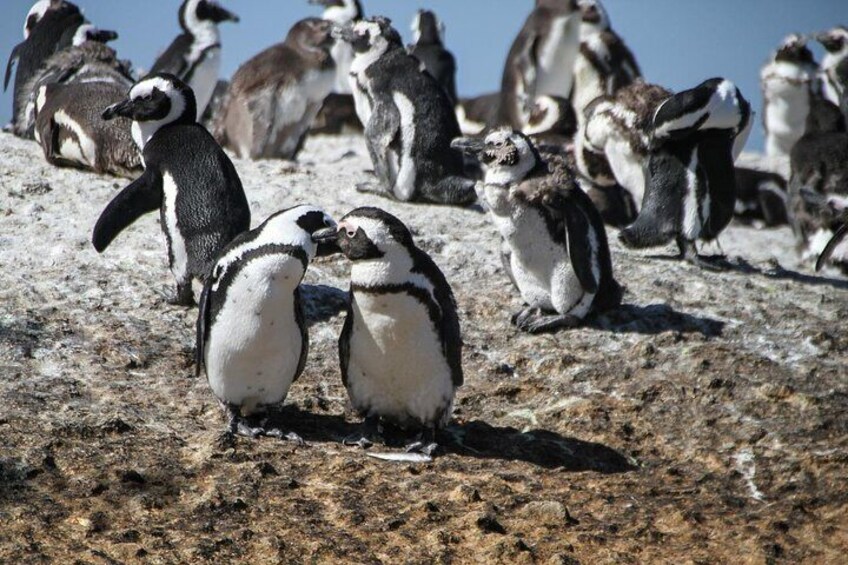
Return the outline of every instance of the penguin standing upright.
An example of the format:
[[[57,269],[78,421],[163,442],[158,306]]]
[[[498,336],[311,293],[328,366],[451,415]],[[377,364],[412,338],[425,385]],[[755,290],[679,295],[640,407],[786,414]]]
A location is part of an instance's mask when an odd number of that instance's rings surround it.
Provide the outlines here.
[[[416,246],[408,229],[398,218],[380,209],[367,207],[353,210],[339,221],[335,239],[343,254],[352,261],[349,307],[339,342],[339,354],[342,378],[354,408],[365,417],[365,432],[359,444],[367,447],[381,420],[403,428],[421,430],[419,439],[406,449],[431,455],[436,446],[434,442],[435,431],[447,424],[451,416],[455,391],[463,382],[461,358],[462,341],[455,301],[451,288],[439,268],[427,254]]]
[[[331,33],[333,24],[327,20],[308,18],[295,23],[284,41],[261,52],[239,67],[232,79],[224,110],[219,118],[220,127],[215,129],[221,144],[234,150],[240,158],[271,158],[294,159],[301,148],[306,134],[327,95],[331,92],[335,78],[335,66],[329,51],[334,41]]]
[[[456,116],[446,93],[429,74],[420,72],[418,61],[404,50],[399,34],[384,17],[360,21],[335,32],[337,36],[353,46],[355,56],[351,69],[351,80],[357,112],[365,128],[366,141],[379,184],[376,189],[360,185],[359,189],[374,192],[404,201],[419,201],[464,205],[475,201],[473,182],[463,177],[464,171],[462,155],[450,148],[451,139],[461,136]]]
[[[838,26],[830,30],[816,35],[816,39],[825,48],[826,52],[820,64],[819,72],[822,84],[822,93],[825,99],[838,106],[848,86],[839,76],[838,71],[839,65],[844,61],[848,60],[848,29],[844,26]]]
[[[412,24],[412,29],[414,36],[414,43],[407,47],[409,54],[419,60],[423,70],[429,73],[446,91],[452,105],[456,105],[458,100],[455,82],[456,68],[455,57],[444,47],[444,23],[439,20],[434,12],[427,10],[418,10]]]
[[[334,235],[336,224],[322,209],[302,205],[276,213],[255,229],[241,234],[224,248],[205,283],[199,306],[197,325],[196,369],[198,376],[204,367],[211,389],[228,415],[230,432],[253,437],[268,430],[250,427],[244,419],[262,407],[283,402],[291,385],[303,371],[309,348],[308,332],[300,291],[300,283],[311,260],[317,255],[318,244],[312,239],[326,231]],[[297,436],[290,434],[289,439],[299,440]]]
[[[581,15],[580,36],[580,45],[574,68],[574,85],[571,99],[579,124],[583,121],[585,108],[598,96],[611,95],[641,76],[641,72],[634,56],[620,37],[611,27],[608,15],[600,0],[578,0]]]
[[[575,0],[536,0],[535,8],[528,17],[511,47],[504,67],[498,113],[494,122],[488,126],[508,126],[514,129],[523,129],[537,96],[546,95],[568,98],[572,91],[574,66],[579,47],[580,13]]]
[[[23,31],[23,36],[24,40],[28,39],[32,31],[38,22],[43,18],[47,11],[57,4],[53,0],[38,0],[33,5],[26,16]]]
[[[812,53],[807,47],[805,38],[793,33],[785,39],[774,55],[772,60],[762,68],[760,76],[763,95],[763,124],[766,132],[765,151],[768,157],[788,158],[793,146],[803,134],[818,69]]]
[[[162,227],[168,244],[169,266],[178,284],[174,304],[191,305],[194,301],[192,286],[194,280],[205,281],[219,251],[235,237],[250,227],[250,211],[239,177],[231,161],[205,128],[198,124],[194,96],[190,88],[175,76],[163,73],[148,76],[134,85],[125,100],[109,107],[102,113],[105,120],[121,117],[132,119],[132,137],[142,152],[144,173],[115,197],[101,214],[94,229],[92,241],[96,250],[101,253],[120,232],[145,213],[159,209]]]
[[[478,186],[480,199],[485,202],[503,239],[502,258],[505,270],[528,306],[513,316],[512,321],[519,329],[532,333],[546,332],[579,325],[587,315],[617,307],[624,292],[613,276],[610,253],[602,219],[589,198],[575,183],[572,174],[557,156],[549,156],[547,164],[525,134],[502,128],[491,133],[482,141],[465,138],[454,141],[454,145],[478,156],[485,166],[485,178]]]
[[[78,28],[86,23],[77,5],[63,0],[53,0],[47,5],[37,3],[26,19],[25,30],[33,21],[24,41],[15,46],[10,54],[6,69],[4,81],[4,90],[8,88],[13,66],[17,60],[13,93],[12,130],[18,136],[27,136],[27,130],[20,129],[15,120],[22,113],[18,103],[28,97],[29,93],[25,91],[26,86],[34,75],[51,55],[71,45]]]
[[[620,239],[626,246],[638,248],[657,246],[676,240],[682,258],[703,268],[716,269],[715,265],[697,255],[696,240],[712,241],[728,225],[734,214],[736,191],[734,161],[734,151],[740,151],[750,129],[751,115],[750,106],[732,82],[721,78],[712,78],[691,89],[674,95],[660,105],[654,116],[652,124],[652,148],[646,167],[647,185],[642,208],[635,222],[620,232]]]
[[[217,24],[226,21],[239,22],[238,16],[225,9],[213,0],[184,0],[179,11],[179,22],[183,31],[156,60],[151,69],[150,74],[168,73],[176,76],[189,85],[194,93],[197,104],[197,120],[199,121],[211,99],[218,81],[221,61],[221,51],[220,36]]]

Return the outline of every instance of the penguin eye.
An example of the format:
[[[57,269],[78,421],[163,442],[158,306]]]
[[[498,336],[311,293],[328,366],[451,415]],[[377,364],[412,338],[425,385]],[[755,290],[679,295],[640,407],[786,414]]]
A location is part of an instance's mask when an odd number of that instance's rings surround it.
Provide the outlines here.
[[[357,232],[350,230],[352,229],[348,229],[347,232],[347,236],[351,238],[355,237],[356,233]]]

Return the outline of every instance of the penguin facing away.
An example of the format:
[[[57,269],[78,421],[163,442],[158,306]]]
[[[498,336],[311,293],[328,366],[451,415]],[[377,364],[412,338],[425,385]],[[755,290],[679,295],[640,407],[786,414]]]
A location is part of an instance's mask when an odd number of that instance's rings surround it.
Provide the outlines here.
[[[422,69],[430,74],[446,91],[452,105],[456,106],[458,99],[455,82],[456,68],[456,62],[454,56],[444,47],[444,38],[445,28],[444,23],[440,21],[434,12],[427,10],[418,10],[412,24],[412,29],[414,36],[414,43],[407,47],[408,53],[420,61]]]
[[[483,141],[466,138],[455,141],[454,145],[478,156],[485,166],[485,179],[477,185],[481,200],[486,203],[503,240],[502,255],[504,267],[527,306],[512,317],[512,321],[520,330],[535,333],[547,332],[580,325],[589,314],[605,311],[620,305],[623,290],[613,277],[611,259],[602,219],[589,198],[575,183],[573,176],[563,161],[550,154],[547,164],[526,135],[505,128],[490,133]]]
[[[301,205],[274,214],[256,228],[238,236],[222,250],[204,286],[200,301],[197,323],[196,371],[198,375],[204,369],[211,389],[228,416],[229,432],[252,437],[260,434],[283,436],[302,443],[296,434],[251,427],[245,419],[263,407],[283,403],[291,385],[303,371],[309,348],[308,332],[300,290],[300,284],[309,263],[319,252],[319,244],[313,240],[325,230],[335,235],[336,224],[322,209]]]
[[[231,82],[226,107],[220,118],[219,141],[224,145],[233,149],[240,158],[271,158],[294,159],[301,148],[307,132],[327,96],[332,90],[335,77],[335,68],[329,50],[334,41],[331,34],[333,23],[317,18],[307,18],[296,23],[289,32],[284,42],[268,48],[246,62],[236,71]]]
[[[23,31],[23,36],[24,40],[28,39],[32,31],[40,20],[43,18],[47,11],[54,7],[56,3],[52,0],[38,0],[33,5],[26,16]]]
[[[132,136],[142,153],[144,173],[119,193],[103,211],[94,228],[92,242],[97,252],[102,252],[120,232],[145,213],[159,209],[162,227],[168,246],[169,265],[178,285],[173,304],[190,305],[194,302],[192,281],[204,282],[219,251],[235,237],[250,227],[250,211],[239,177],[231,161],[205,128],[198,124],[195,101],[191,88],[172,74],[156,74],[144,78],[131,88],[126,99],[107,108],[102,114],[105,120],[121,117],[132,119]]]
[[[731,220],[735,209],[736,189],[733,148],[741,146],[740,139],[745,137],[750,127],[750,106],[733,83],[725,79],[715,78],[705,81],[694,88],[674,95],[660,105],[652,120],[652,149],[646,166],[647,186],[642,208],[635,222],[620,232],[619,238],[628,247],[641,248],[662,245],[674,239],[680,249],[681,257],[700,267],[715,270],[721,267],[698,256],[695,241],[715,239]]]
[[[213,0],[184,0],[179,11],[179,23],[183,32],[175,38],[166,50],[156,59],[151,68],[150,74],[167,73],[175,75],[190,86],[195,94],[198,116],[199,121],[211,99],[218,81],[221,61],[221,48],[218,24],[226,21],[239,22],[238,16],[225,9]]]
[[[421,201],[445,204],[468,205],[476,199],[472,181],[463,177],[464,171],[462,155],[450,148],[451,139],[461,136],[456,116],[446,93],[429,74],[420,72],[418,61],[405,51],[398,34],[385,18],[375,18],[334,30],[335,35],[353,46],[355,55],[351,70],[351,81],[358,116],[365,126],[366,141],[379,184],[376,188],[360,185],[358,190],[376,193],[404,201]]]
[[[342,378],[354,408],[365,417],[364,432],[356,443],[364,447],[370,445],[381,420],[407,430],[421,430],[418,440],[407,446],[407,450],[433,454],[435,431],[446,426],[451,416],[455,391],[463,382],[461,359],[462,340],[454,296],[442,272],[428,255],[416,246],[408,229],[399,219],[381,209],[367,207],[355,209],[340,220],[335,238],[344,255],[352,261],[349,308],[339,342],[339,350]]]
[[[825,99],[838,106],[842,96],[846,94],[845,91],[848,86],[838,75],[837,69],[842,62],[848,60],[848,29],[844,26],[837,26],[825,32],[816,35],[815,39],[824,47],[826,52],[821,62],[819,72],[822,84],[822,92]]]

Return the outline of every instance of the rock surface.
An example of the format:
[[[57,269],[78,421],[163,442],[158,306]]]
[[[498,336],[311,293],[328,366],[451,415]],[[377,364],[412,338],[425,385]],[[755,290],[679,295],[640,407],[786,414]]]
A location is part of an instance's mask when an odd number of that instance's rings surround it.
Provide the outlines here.
[[[336,343],[350,266],[339,256],[317,260],[306,277],[312,345],[306,369],[275,419],[305,438],[307,448],[265,437],[255,441],[223,436],[224,419],[204,380],[192,376],[195,312],[165,304],[173,288],[157,214],[148,215],[118,237],[101,257],[90,246],[90,230],[103,207],[126,181],[47,166],[37,146],[3,134],[0,143],[0,562],[346,562],[626,563],[649,562],[840,562],[848,549],[848,282],[797,266],[789,229],[760,230],[732,225],[720,240],[736,269],[715,275],[669,259],[672,249],[638,253],[623,250],[610,232],[615,273],[628,290],[623,308],[594,321],[591,327],[545,336],[522,336],[508,322],[520,302],[499,265],[496,231],[481,211],[393,203],[354,191],[370,167],[363,141],[355,137],[310,138],[298,163],[237,161],[256,225],[272,212],[304,201],[323,206],[336,217],[361,204],[382,206],[402,218],[444,271],[456,292],[464,335],[466,384],[458,394],[454,422],[441,440],[445,452],[431,463],[416,465],[381,462],[339,442],[357,428],[339,377]]]

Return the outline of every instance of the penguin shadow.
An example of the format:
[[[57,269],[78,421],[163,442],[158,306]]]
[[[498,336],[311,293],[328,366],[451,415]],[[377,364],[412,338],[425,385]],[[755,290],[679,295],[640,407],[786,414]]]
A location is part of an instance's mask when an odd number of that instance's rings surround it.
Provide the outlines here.
[[[617,308],[595,316],[586,321],[586,326],[595,329],[617,333],[633,333],[654,335],[668,331],[674,331],[682,333],[699,333],[706,337],[716,337],[721,335],[726,324],[722,321],[703,316],[698,316],[678,311],[667,304],[654,304],[643,306],[632,304],[622,304]]]
[[[310,326],[316,323],[328,321],[347,309],[348,303],[348,293],[332,286],[324,285],[318,285],[302,284],[300,288],[305,311],[307,324]]]

